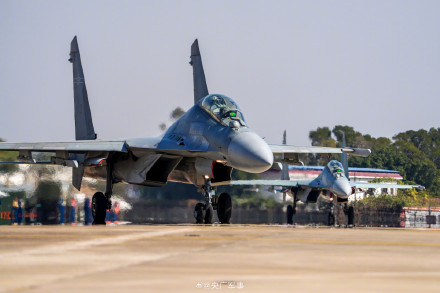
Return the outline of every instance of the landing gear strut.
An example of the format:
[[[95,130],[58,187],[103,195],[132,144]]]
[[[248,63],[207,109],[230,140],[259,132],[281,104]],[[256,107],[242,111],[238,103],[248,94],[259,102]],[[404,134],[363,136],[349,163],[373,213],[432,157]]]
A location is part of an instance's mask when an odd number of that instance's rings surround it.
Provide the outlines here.
[[[335,224],[335,216],[334,212],[335,208],[334,200],[333,197],[330,203],[330,209],[328,215],[328,226],[334,226]]]
[[[297,194],[298,190],[297,189],[295,190],[292,189],[293,193],[293,204],[291,205],[289,205],[288,204],[286,213],[287,217],[287,224],[289,225],[293,225],[293,217],[296,213],[297,199]]]
[[[194,214],[195,219],[197,224],[212,224],[213,220],[214,210],[218,210],[217,211],[218,218],[220,223],[225,224],[229,224],[232,212],[232,202],[231,197],[228,193],[223,193],[218,197],[215,193],[213,197],[212,188],[210,179],[206,179],[204,185],[202,186],[203,194],[205,198],[205,204],[201,203],[197,203],[195,207]]]
[[[231,196],[227,193],[222,193],[218,198],[217,213],[220,223],[225,224],[230,224],[230,221],[232,213],[232,203]]]
[[[93,195],[92,200],[92,205],[93,225],[105,225],[106,211],[110,209],[112,204],[111,199],[113,183],[112,172],[112,165],[109,161],[107,165],[106,191],[104,195],[102,192],[97,192]]]
[[[353,227],[354,225],[354,210],[353,206],[348,206],[346,203],[344,206],[344,212],[347,217],[347,227]]]
[[[205,179],[205,184],[202,186],[203,194],[205,198],[205,204],[201,203],[197,203],[195,207],[194,214],[195,219],[197,224],[212,224],[213,216],[213,209],[212,198],[211,189],[212,191],[211,183],[210,179]]]

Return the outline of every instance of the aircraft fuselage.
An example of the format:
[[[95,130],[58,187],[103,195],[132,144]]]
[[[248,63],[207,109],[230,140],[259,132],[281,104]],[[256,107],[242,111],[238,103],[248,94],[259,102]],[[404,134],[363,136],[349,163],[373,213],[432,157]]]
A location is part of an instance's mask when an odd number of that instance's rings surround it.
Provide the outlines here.
[[[135,184],[151,186],[163,186],[168,181],[196,184],[197,187],[203,185],[205,178],[209,177],[214,185],[231,180],[231,173],[233,168],[252,173],[260,173],[269,169],[273,163],[273,154],[266,142],[245,124],[244,118],[240,120],[232,116],[222,120],[202,106],[203,100],[193,106],[166,131],[163,136],[159,137],[154,142],[152,138],[145,139],[145,143],[153,143],[156,149],[154,153],[140,149],[131,151],[127,154],[118,154],[112,158],[113,162],[113,175],[115,180]],[[134,141],[138,144],[144,139],[132,139],[127,142]],[[211,96],[230,99],[221,95],[209,95],[206,99]],[[234,113],[229,115],[242,115],[237,108]],[[93,175],[97,176],[96,169]],[[183,158],[182,153],[186,154]]]

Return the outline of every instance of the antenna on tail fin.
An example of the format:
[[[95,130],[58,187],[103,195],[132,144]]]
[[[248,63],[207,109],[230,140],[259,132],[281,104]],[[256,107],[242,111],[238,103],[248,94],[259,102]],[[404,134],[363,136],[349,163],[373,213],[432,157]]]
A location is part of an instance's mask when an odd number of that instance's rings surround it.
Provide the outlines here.
[[[209,94],[205,77],[202,61],[198,44],[197,38],[193,43],[191,47],[191,59],[190,63],[193,68],[193,72],[194,94],[194,102],[195,104],[201,99]]]
[[[75,135],[75,140],[95,140],[97,136],[94,130],[88,98],[82,66],[81,62],[79,49],[76,35],[71,42],[70,56],[69,60],[73,66],[73,76],[74,98]],[[84,165],[80,165],[76,168],[72,168],[72,184],[76,189],[80,190],[83,176],[84,174]],[[85,157],[85,154],[78,154],[76,155]]]

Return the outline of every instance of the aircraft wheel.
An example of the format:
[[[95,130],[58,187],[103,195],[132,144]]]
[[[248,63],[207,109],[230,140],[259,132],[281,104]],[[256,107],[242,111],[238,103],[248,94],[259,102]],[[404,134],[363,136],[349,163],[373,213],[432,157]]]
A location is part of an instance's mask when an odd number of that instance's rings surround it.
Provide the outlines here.
[[[354,209],[351,205],[348,209],[347,213],[348,221],[348,226],[353,226],[354,224]]]
[[[232,203],[231,196],[227,193],[223,193],[219,195],[218,202],[217,213],[220,223],[225,224],[230,224],[230,221],[232,213]]]
[[[287,217],[287,224],[289,225],[293,225],[293,220],[294,210],[292,206],[293,205],[289,205],[288,204],[286,213]]]
[[[213,208],[211,204],[206,207],[205,208],[205,212],[204,223],[207,224],[212,224],[213,220]]]
[[[205,215],[204,212],[204,204],[202,203],[197,203],[195,207],[194,214],[194,216],[196,220],[196,224],[203,224],[204,222]]]
[[[334,214],[333,214],[330,212],[329,211],[328,218],[328,225],[330,226],[334,226],[335,224],[335,218]]]
[[[104,225],[106,224],[105,220],[106,214],[107,200],[105,196],[102,192],[97,192],[93,195],[92,200],[92,214],[94,219],[93,224],[94,225]]]

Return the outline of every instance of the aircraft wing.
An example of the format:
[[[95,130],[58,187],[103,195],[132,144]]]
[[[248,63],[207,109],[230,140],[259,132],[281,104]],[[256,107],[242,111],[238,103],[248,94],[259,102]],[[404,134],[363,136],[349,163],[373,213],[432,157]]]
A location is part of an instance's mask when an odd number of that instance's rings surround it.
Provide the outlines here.
[[[44,152],[49,152],[64,151],[73,152],[96,151],[106,151],[127,152],[127,148],[125,140],[80,140],[82,141],[64,142],[47,142],[25,143],[14,143],[4,142],[0,143],[0,150],[7,151],[21,151]]]
[[[389,188],[404,189],[408,189],[415,188],[420,190],[424,190],[425,188],[424,186],[418,185],[402,185],[398,184],[378,183],[368,183],[354,182],[350,182],[351,185],[357,188]]]
[[[136,154],[144,155],[150,153],[157,153],[178,156],[191,156],[204,154],[207,157],[216,156],[208,149],[180,147],[182,148],[171,148],[158,147],[161,137],[152,137],[150,138],[119,140],[82,140],[67,142],[40,142],[30,143],[0,142],[0,151],[18,151],[19,155],[16,162],[0,162],[0,164],[14,163],[18,164],[22,163],[31,164],[56,164],[74,167],[78,167],[78,163],[86,163],[86,165],[95,165],[95,160],[84,162],[75,158],[71,155],[89,153],[88,157],[95,157],[98,161],[107,157],[109,152],[120,152],[125,153],[131,151]],[[37,161],[32,158],[32,152],[44,152],[57,153],[55,160],[49,161]]]
[[[235,180],[228,183],[230,185],[255,185],[278,186],[286,186],[292,187],[297,186],[315,188],[322,188],[322,186],[316,184],[314,180],[299,180],[293,181],[295,180]],[[353,182],[349,182],[353,187],[360,188],[387,188],[408,189],[415,188],[423,191],[426,187],[419,185],[402,185],[398,184],[376,183],[369,183]]]
[[[86,163],[86,165],[95,165],[103,159],[107,158],[109,152],[127,152],[127,143],[123,140],[80,140],[82,141],[62,142],[44,142],[26,143],[4,142],[0,142],[0,151],[18,151],[19,155],[16,162],[0,162],[0,164],[54,164],[73,167],[78,167],[79,163]],[[32,152],[43,152],[56,153],[56,156],[49,161],[37,161],[32,156]],[[85,157],[81,158],[77,155],[85,153],[95,154],[86,162],[84,162]]]
[[[309,187],[320,187],[315,185],[313,181],[315,180],[295,180],[297,181],[289,180],[234,180],[227,183],[229,185],[256,185],[275,186],[296,187],[296,186]]]
[[[365,157],[369,157],[371,153],[371,149],[363,149],[346,147],[340,148],[325,147],[313,146],[298,146],[284,145],[280,145],[268,144],[274,155],[274,162],[280,162],[290,164],[296,164],[300,163],[298,158],[298,154],[316,153],[321,154],[335,154],[346,153],[355,156]]]

